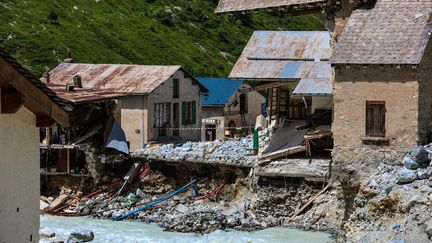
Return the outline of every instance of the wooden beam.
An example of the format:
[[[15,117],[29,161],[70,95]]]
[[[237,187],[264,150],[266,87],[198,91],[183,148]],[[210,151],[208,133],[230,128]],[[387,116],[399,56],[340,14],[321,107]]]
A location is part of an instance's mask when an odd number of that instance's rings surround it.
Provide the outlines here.
[[[17,70],[8,62],[2,58],[0,58],[0,80],[3,80],[7,82],[23,95],[25,98],[25,106],[32,105],[27,108],[36,114],[39,112],[32,110],[35,106],[39,110],[43,111],[44,114],[50,116],[57,122],[61,125],[66,127],[69,126],[69,117],[68,113],[51,100],[46,94],[27,79],[22,73]]]
[[[37,115],[36,118],[36,126],[39,127],[50,127],[54,125],[55,125],[56,122],[50,116],[42,115]]]
[[[304,146],[295,146],[297,147],[292,147],[285,149],[284,149],[260,156],[259,159],[260,161],[271,160],[283,157],[285,157],[288,155],[295,154],[297,153],[306,151],[306,147]]]
[[[1,113],[4,114],[13,114],[15,113],[23,106],[24,102],[24,98],[21,93],[15,90],[9,90],[1,89],[1,95],[0,93],[1,99]]]

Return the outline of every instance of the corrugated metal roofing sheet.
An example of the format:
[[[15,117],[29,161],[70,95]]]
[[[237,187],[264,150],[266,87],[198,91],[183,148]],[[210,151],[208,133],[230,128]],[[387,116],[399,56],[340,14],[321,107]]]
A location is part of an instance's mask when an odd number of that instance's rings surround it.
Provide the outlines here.
[[[175,73],[180,70],[185,71],[178,65],[167,66],[147,65],[108,64],[89,64],[67,63],[62,63],[50,72],[50,83],[65,85],[69,83],[73,83],[73,77],[77,75],[81,76],[83,88],[96,88],[119,92],[137,94],[149,94],[158,87]],[[206,91],[202,85],[197,83],[204,92]],[[196,81],[192,76],[191,78]]]
[[[331,78],[332,74],[331,67],[328,61],[331,55],[332,50],[330,46],[330,34],[326,31],[255,31],[230,74],[228,78],[238,79],[267,80],[313,78]]]
[[[77,88],[73,91],[66,91],[66,85],[52,84],[46,84],[48,88],[49,88],[59,97],[71,103],[83,103],[88,102],[105,100],[119,98],[124,96],[127,94],[122,94],[117,92],[102,90],[95,88]]]
[[[306,4],[317,3],[321,3],[328,2],[325,0],[220,0],[215,12],[217,13],[248,10],[267,8],[274,7],[292,6]]]
[[[332,80],[330,79],[301,79],[295,88],[293,92],[293,95],[309,96],[331,96],[333,92],[332,85]]]
[[[432,2],[428,1],[378,1],[373,9],[369,10],[357,10],[351,16],[335,48],[335,52],[331,58],[331,63],[338,64],[418,64],[421,60],[432,30],[431,20],[432,6]]]
[[[210,91],[205,95],[201,95],[201,104],[204,106],[213,106],[218,105],[222,106],[226,104],[231,96],[234,94],[243,82],[242,80],[233,80],[221,78],[205,78],[201,77],[196,79]]]

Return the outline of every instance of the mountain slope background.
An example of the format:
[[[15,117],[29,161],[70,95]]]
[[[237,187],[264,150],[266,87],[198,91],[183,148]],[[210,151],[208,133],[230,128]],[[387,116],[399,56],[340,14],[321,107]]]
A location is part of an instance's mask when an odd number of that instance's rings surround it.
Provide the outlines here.
[[[180,64],[193,75],[220,77],[228,75],[237,58],[254,30],[324,30],[324,22],[321,14],[301,16],[286,16],[279,10],[262,10],[254,12],[222,14],[218,15],[213,13],[218,0],[74,0],[0,0],[0,46],[8,51],[23,65],[37,75],[41,75],[47,68],[52,68],[65,58],[70,51],[75,62],[88,63],[122,63],[166,65],[173,64]]]

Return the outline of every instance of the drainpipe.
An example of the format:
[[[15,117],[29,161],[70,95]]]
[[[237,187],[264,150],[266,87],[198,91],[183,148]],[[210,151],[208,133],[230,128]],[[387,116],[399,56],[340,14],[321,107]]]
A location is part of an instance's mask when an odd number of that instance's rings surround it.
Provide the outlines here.
[[[144,95],[142,95],[142,110],[141,125],[142,142],[142,147],[143,149],[145,144],[144,129]]]

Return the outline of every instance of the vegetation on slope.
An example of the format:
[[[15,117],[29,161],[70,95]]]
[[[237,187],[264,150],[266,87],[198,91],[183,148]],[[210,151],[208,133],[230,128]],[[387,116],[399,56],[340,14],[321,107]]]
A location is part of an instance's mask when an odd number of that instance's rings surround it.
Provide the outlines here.
[[[276,10],[262,10],[254,12],[222,14],[218,15],[213,13],[218,0],[68,0],[0,0],[0,46],[8,51],[26,67],[38,75],[42,74],[46,68],[51,68],[66,57],[69,49],[75,62],[90,63],[175,64],[180,64],[193,75],[222,77],[228,74],[247,41],[254,30],[322,30],[324,26],[321,14],[292,17],[287,17]]]

